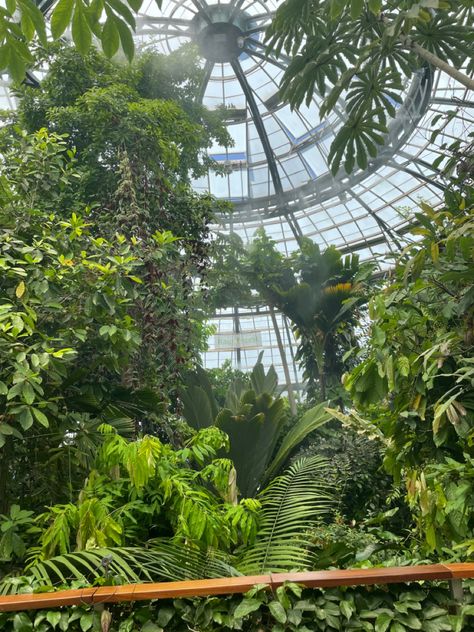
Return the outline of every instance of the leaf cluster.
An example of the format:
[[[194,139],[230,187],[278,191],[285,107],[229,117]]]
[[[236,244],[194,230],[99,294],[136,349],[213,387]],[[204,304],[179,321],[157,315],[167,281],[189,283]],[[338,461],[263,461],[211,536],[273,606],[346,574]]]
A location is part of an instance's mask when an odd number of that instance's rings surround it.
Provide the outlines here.
[[[266,35],[269,50],[278,53],[284,50],[291,58],[281,83],[281,94],[294,108],[305,102],[308,106],[315,91],[323,98],[319,116],[323,117],[336,110],[344,112],[344,121],[334,138],[328,155],[332,173],[336,175],[342,164],[347,174],[357,168],[365,170],[387,141],[388,121],[395,116],[402,102],[406,80],[428,60],[436,65],[446,62],[457,70],[470,61],[473,38],[472,25],[472,8],[469,3],[432,0],[398,2],[377,0],[287,0],[278,9]],[[466,74],[465,81],[470,81]]]

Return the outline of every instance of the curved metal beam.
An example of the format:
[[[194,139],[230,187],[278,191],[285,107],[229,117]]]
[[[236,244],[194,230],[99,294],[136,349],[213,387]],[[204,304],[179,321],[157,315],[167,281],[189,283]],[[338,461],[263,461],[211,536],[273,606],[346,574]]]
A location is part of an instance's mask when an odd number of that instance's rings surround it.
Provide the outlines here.
[[[261,32],[265,30],[270,25],[268,24],[263,24],[260,26],[254,27],[249,29],[245,31],[245,35],[249,35]]]
[[[181,26],[192,27],[192,21],[190,20],[160,16],[155,16],[139,15],[136,20],[137,25],[142,24],[157,24],[164,25]]]
[[[266,45],[258,41],[259,40],[252,39],[252,45],[257,47],[261,49],[266,56],[268,55],[268,50]],[[287,65],[292,61],[290,57],[286,55],[280,53],[278,56],[281,60],[287,64]]]
[[[180,31],[172,29],[164,28],[155,28],[152,24],[146,29],[140,29],[139,33],[140,35],[147,34],[167,35],[171,37],[177,37],[192,38],[192,36],[189,32],[185,31]]]
[[[238,60],[232,60],[231,64],[235,74],[239,82],[246,99],[249,108],[267,160],[268,166],[273,183],[276,195],[280,197],[283,193],[283,189],[274,154],[269,141],[259,109],[252,90]]]
[[[208,14],[206,10],[208,6],[205,0],[201,3],[201,0],[191,0],[194,5],[198,10],[198,12],[203,19],[209,24],[212,24],[212,21]]]
[[[198,103],[202,103],[206,88],[210,79],[211,74],[215,64],[213,61],[207,60],[205,64],[203,78],[197,96]]]
[[[364,209],[375,221],[381,230],[390,251],[392,251],[392,247],[388,238],[389,237],[401,251],[402,247],[401,243],[395,235],[394,232],[384,220],[377,215],[359,195],[352,191],[351,194],[353,198],[355,198]],[[354,219],[354,222],[358,221]]]
[[[237,14],[242,6],[244,4],[245,0],[237,0],[230,15],[229,21],[232,23]]]
[[[256,57],[277,67],[282,70],[286,70],[287,66],[271,58],[251,49],[250,47],[244,46],[243,51],[252,57]]]
[[[283,188],[275,158],[265,127],[252,90],[247,80],[238,60],[232,60],[231,65],[245,95],[252,117],[253,121],[263,147],[276,196],[279,201],[280,209],[280,213],[284,215],[289,226],[298,244],[301,244],[302,231],[292,211],[289,210],[288,206],[284,201]]]

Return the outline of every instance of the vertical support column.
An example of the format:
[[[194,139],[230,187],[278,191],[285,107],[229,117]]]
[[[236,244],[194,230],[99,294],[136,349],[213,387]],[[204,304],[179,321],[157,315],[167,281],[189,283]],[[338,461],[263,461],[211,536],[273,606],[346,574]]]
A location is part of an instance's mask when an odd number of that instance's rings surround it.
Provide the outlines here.
[[[236,334],[237,342],[239,339],[239,335],[241,330],[240,325],[238,307],[234,307],[234,315],[233,319],[234,327],[234,333]],[[241,351],[240,344],[238,341],[235,347],[237,366],[238,369],[241,370]]]
[[[449,581],[449,585],[451,596],[454,602],[453,606],[454,614],[460,614],[462,604],[464,600],[464,595],[462,581],[461,579],[453,579]]]

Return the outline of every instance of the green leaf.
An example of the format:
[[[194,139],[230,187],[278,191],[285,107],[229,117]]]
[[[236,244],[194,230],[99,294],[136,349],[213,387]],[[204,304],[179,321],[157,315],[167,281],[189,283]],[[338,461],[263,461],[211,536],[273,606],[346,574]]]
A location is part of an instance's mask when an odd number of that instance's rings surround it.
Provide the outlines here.
[[[401,375],[405,377],[408,377],[410,373],[410,363],[409,359],[405,356],[400,356],[397,360],[398,369],[399,369]]]
[[[32,426],[33,422],[33,417],[29,409],[30,408],[24,407],[20,414],[18,415],[18,419],[20,424],[25,431],[29,429]]]
[[[375,632],[386,632],[391,623],[393,619],[392,615],[387,613],[382,613],[378,615],[378,616],[375,622]]]
[[[351,17],[352,19],[356,19],[361,15],[364,5],[364,0],[351,0]]]
[[[35,393],[33,388],[30,383],[25,381],[23,384],[22,389],[22,395],[24,399],[24,400],[28,405],[32,404],[35,399]]]
[[[26,68],[26,64],[24,60],[19,56],[16,50],[12,48],[9,60],[8,70],[14,82],[19,82],[23,80],[25,76]]]
[[[281,603],[277,601],[272,601],[269,605],[269,609],[273,617],[280,623],[285,623],[287,620],[287,615],[285,610]]]
[[[135,18],[128,7],[120,0],[108,0],[108,7],[112,8],[115,12],[119,14],[132,29],[135,30],[136,26]],[[108,11],[106,3],[106,10],[108,15],[110,15],[110,8]]]
[[[46,615],[47,620],[53,628],[54,630],[59,623],[61,619],[61,612],[57,611],[48,611]]]
[[[87,632],[93,625],[94,616],[93,612],[89,612],[82,615],[80,621],[80,625],[82,632]]]
[[[14,632],[28,632],[33,629],[33,624],[32,622],[26,613],[16,613],[13,619],[13,628]]]
[[[21,17],[21,29],[23,34],[28,42],[32,40],[35,34],[35,26],[32,20],[26,11]]]
[[[380,13],[382,6],[382,0],[368,0],[368,4],[370,11],[372,11],[376,16]]]
[[[72,20],[72,38],[79,52],[83,54],[87,53],[91,46],[92,38],[91,30],[84,12],[84,8],[81,0],[76,0],[75,8]]]
[[[120,45],[120,38],[118,29],[113,16],[109,16],[106,21],[103,28],[101,36],[101,41],[103,50],[106,56],[110,58],[116,53]]]
[[[33,414],[39,423],[45,427],[49,427],[49,421],[46,415],[40,410],[36,408],[32,408]]]
[[[23,17],[27,16],[37,34],[40,41],[45,46],[47,42],[45,23],[45,19],[43,14],[32,0],[17,0],[22,13],[22,28],[23,26]]]
[[[10,60],[11,51],[11,47],[9,44],[5,44],[1,46],[0,47],[0,70],[2,70],[7,67],[9,66]]]
[[[6,395],[8,392],[8,388],[6,384],[4,382],[0,381],[0,395]]]
[[[260,600],[252,598],[245,598],[236,608],[233,614],[233,617],[238,619],[246,616],[252,612],[256,611],[261,607],[262,603]]]
[[[135,49],[133,37],[130,29],[124,21],[119,18],[115,17],[115,23],[117,27],[120,37],[122,48],[127,58],[130,62],[132,61],[135,53]]]
[[[59,0],[52,13],[50,22],[53,38],[58,39],[64,32],[71,22],[72,15],[74,7],[74,0]]]

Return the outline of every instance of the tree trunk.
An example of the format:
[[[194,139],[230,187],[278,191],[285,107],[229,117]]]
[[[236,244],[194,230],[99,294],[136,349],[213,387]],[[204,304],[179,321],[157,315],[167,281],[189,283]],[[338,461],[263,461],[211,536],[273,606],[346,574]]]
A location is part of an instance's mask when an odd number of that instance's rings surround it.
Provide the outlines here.
[[[288,395],[288,399],[292,415],[296,415],[296,403],[293,389],[288,365],[286,355],[276,317],[274,308],[270,303],[269,308],[270,314],[276,337],[283,368],[284,372]]]
[[[414,41],[408,36],[400,36],[400,39],[405,46],[415,52],[424,60],[433,66],[441,70],[470,90],[474,90],[474,80],[464,73],[453,67],[448,63],[429,51],[419,44]]]

